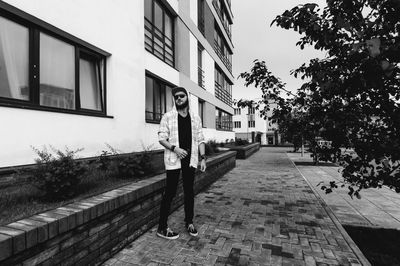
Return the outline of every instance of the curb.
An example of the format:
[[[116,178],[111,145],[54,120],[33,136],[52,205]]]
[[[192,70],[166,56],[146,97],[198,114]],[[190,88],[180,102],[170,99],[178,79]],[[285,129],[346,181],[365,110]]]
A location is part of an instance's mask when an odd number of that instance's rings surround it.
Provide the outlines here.
[[[345,240],[348,244],[354,253],[363,265],[367,266],[371,266],[371,264],[364,255],[355,243],[347,233],[332,210],[325,202],[318,193],[308,180],[307,180],[298,168],[288,155],[286,154],[287,158],[288,158],[299,173],[306,182],[314,194],[333,222],[337,228],[343,236]]]

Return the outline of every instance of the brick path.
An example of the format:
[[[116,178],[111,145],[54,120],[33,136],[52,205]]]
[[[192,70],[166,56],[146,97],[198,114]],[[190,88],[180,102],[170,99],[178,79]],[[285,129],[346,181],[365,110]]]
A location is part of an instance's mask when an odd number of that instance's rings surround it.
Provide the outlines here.
[[[180,232],[180,239],[170,241],[156,237],[156,227],[155,226],[103,265],[266,265],[360,265],[364,258],[359,251],[343,232],[342,227],[332,220],[305,181],[284,153],[288,149],[264,148],[246,160],[237,161],[237,167],[217,181],[206,191],[195,197],[195,222],[199,230],[199,237],[190,237],[183,228],[183,207],[180,208],[169,217],[169,226]]]

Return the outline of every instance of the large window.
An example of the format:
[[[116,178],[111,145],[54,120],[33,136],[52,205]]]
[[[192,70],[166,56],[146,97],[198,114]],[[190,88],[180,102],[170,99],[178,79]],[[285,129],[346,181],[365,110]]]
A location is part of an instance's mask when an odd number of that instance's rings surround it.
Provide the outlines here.
[[[146,50],[150,52],[169,65],[174,66],[174,36],[173,17],[168,11],[161,3],[159,0],[144,0],[145,12],[145,46]]]
[[[104,52],[99,53],[100,49],[92,50],[92,46],[84,47],[82,41],[75,42],[73,37],[57,29],[52,32],[45,28],[50,26],[42,21],[40,26],[26,21],[30,16],[24,13],[24,20],[14,17],[0,16],[0,104],[15,107],[31,108],[52,111],[72,112],[86,114],[105,115],[105,89],[104,85],[105,71],[105,59],[108,54]],[[0,5],[0,10],[3,11]]]
[[[232,115],[229,114],[219,109],[216,109],[216,128],[217,130],[221,130],[232,131]]]
[[[168,111],[173,107],[173,99],[171,91],[172,87],[158,79],[149,75],[146,75],[146,122],[153,122],[158,123],[161,119],[163,114]]]

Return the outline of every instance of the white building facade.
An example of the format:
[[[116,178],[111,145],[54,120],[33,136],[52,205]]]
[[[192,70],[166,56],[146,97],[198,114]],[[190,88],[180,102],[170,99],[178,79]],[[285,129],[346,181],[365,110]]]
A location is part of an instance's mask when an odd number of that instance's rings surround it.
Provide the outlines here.
[[[233,44],[231,38],[231,27],[233,16],[229,0],[189,0],[185,1],[171,0],[69,0],[6,0],[0,2],[0,123],[2,127],[0,142],[0,168],[33,163],[37,156],[31,147],[41,149],[45,144],[61,150],[83,148],[79,155],[83,157],[96,156],[109,145],[123,152],[141,151],[148,148],[159,149],[157,134],[158,126],[161,116],[172,107],[171,87],[184,86],[190,94],[192,109],[202,117],[206,139],[219,141],[234,138],[232,127],[232,87],[234,80],[232,73],[232,62]]]
[[[278,131],[278,124],[272,122],[271,118],[274,110],[276,108],[277,104],[271,101],[269,104],[270,108],[267,114],[266,118],[260,116],[260,110],[256,110],[256,107],[251,107],[239,108],[235,105],[233,120],[235,134],[235,138],[247,140],[250,142],[259,142],[263,145],[277,145],[281,143],[281,137]],[[262,110],[264,107],[262,104],[260,107]]]

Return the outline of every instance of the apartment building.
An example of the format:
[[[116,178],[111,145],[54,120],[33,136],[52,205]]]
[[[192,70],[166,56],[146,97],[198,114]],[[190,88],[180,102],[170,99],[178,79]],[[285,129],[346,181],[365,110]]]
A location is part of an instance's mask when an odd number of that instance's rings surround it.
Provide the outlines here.
[[[36,156],[32,147],[39,148],[46,144],[62,150],[66,147],[72,150],[83,148],[79,155],[85,157],[98,155],[108,144],[123,152],[141,151],[146,148],[159,149],[157,136],[158,125],[163,113],[172,108],[173,102],[170,91],[173,86],[184,86],[190,94],[190,106],[202,119],[206,139],[219,141],[235,138],[232,126],[232,87],[234,80],[232,73],[232,56],[233,52],[232,29],[233,17],[230,0],[112,0],[35,0],[0,0],[0,122],[2,129],[0,140],[0,167],[31,164]]]
[[[281,143],[281,137],[278,130],[278,124],[272,122],[271,118],[273,113],[274,108],[276,108],[277,104],[271,101],[269,104],[270,105],[270,109],[267,113],[266,119],[260,116],[260,110],[258,110],[254,107],[239,108],[235,105],[234,112],[233,121],[234,127],[235,137],[241,139],[246,139],[250,142],[259,142],[263,145],[277,145]],[[260,105],[260,109],[264,109],[264,105]]]

